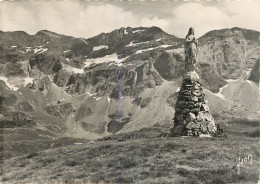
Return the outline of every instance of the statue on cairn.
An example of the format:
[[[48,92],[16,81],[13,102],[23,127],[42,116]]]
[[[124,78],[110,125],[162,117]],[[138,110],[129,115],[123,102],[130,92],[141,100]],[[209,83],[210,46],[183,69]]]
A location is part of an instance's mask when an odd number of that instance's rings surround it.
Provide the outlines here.
[[[197,60],[198,45],[198,41],[196,39],[194,35],[194,29],[192,28],[190,28],[188,33],[186,37],[185,50],[185,59],[186,65],[185,67],[187,71],[191,71],[195,69],[195,64]]]
[[[209,107],[203,87],[201,83],[198,75],[195,70],[195,65],[197,61],[198,47],[198,42],[195,38],[194,33],[194,29],[190,28],[187,37],[186,35],[185,52],[185,64],[186,72],[185,72],[181,88],[178,94],[178,99],[175,108],[174,122],[174,126],[171,131],[172,135],[196,136],[200,136],[202,134],[208,134],[212,135],[216,133],[216,128],[214,120],[209,111]]]

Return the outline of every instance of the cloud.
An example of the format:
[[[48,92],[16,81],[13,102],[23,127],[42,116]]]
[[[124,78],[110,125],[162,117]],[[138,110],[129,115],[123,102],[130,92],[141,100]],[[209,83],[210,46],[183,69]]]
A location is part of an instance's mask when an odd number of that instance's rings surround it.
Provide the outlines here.
[[[0,9],[2,15],[0,21],[0,29],[6,31],[23,30],[31,34],[34,34],[38,31],[44,29],[50,30],[58,33],[80,37],[89,37],[94,36],[102,32],[108,32],[123,27],[132,26],[130,27],[144,26],[148,27],[156,25],[160,27],[165,28],[168,24],[168,22],[155,16],[149,18],[145,17],[137,17],[130,11],[123,10],[123,8],[109,4],[85,4],[81,4],[77,2],[69,1],[71,2],[25,2],[21,3],[15,2],[16,3],[9,2],[3,3]]]
[[[207,5],[200,3],[186,3],[174,8],[172,11],[172,19],[170,26],[165,30],[180,37],[184,37],[187,33],[189,27],[194,27],[197,37],[201,36],[210,30],[227,28],[236,27],[241,27],[251,29],[260,30],[259,27],[260,14],[259,3],[247,2],[230,2],[226,3],[222,3],[221,6],[215,4],[215,6],[207,4]]]
[[[237,26],[258,30],[260,30],[260,23],[259,25],[260,19],[260,2],[238,2],[230,3],[232,2],[227,2],[223,8],[230,16],[229,15],[228,24],[231,26]]]
[[[17,2],[3,1],[0,7],[0,29],[4,31],[10,31],[23,30],[30,34],[34,34],[38,31],[44,29],[50,30],[62,34],[86,38],[94,36],[102,32],[108,32],[121,27],[137,27],[142,26],[144,27],[157,26],[169,33],[181,37],[185,37],[189,27],[194,27],[196,36],[198,37],[213,29],[219,29],[235,27],[241,27],[249,29],[254,29],[260,31],[259,25],[260,15],[260,2],[223,2],[219,3],[209,2],[197,2],[192,3],[188,2],[176,3],[174,1],[165,3],[161,2],[160,4],[144,2],[140,3],[131,3],[113,2],[112,4],[108,2],[97,2],[55,1],[47,1],[49,2],[40,1],[33,2],[29,1]]]

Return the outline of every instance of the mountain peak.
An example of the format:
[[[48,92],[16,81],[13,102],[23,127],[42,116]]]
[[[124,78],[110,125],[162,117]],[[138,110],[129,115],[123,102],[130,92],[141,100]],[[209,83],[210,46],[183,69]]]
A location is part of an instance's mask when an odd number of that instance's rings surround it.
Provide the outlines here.
[[[208,32],[199,38],[199,39],[212,38],[225,38],[233,35],[234,36],[239,37],[243,37],[245,39],[253,41],[257,41],[260,34],[258,31],[246,29],[238,27],[232,27],[234,28],[229,28],[217,30],[213,30]]]
[[[155,26],[153,26],[149,28],[151,30],[158,31],[162,32],[160,31],[164,31],[160,28]]]
[[[51,36],[49,37],[53,37],[60,38],[62,35],[56,33],[48,30],[41,30],[37,32],[36,35],[42,35],[40,34]]]

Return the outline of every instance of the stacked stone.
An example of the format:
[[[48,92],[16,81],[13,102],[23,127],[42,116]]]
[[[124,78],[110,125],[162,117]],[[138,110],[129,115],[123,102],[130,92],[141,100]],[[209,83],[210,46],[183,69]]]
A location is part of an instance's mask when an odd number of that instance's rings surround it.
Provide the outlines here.
[[[214,120],[209,111],[208,103],[202,86],[198,76],[196,72],[191,72],[185,76],[183,81],[182,86],[178,94],[178,100],[176,104],[176,108],[174,120],[174,127],[171,132],[174,134],[190,136],[198,136],[201,134],[213,134],[216,132],[216,128]]]

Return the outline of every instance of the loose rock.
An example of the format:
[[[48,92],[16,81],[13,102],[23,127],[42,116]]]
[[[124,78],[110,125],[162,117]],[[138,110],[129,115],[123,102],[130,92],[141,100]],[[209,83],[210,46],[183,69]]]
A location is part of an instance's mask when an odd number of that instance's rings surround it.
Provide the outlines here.
[[[214,120],[209,111],[209,108],[207,104],[207,100],[203,88],[195,71],[186,73],[188,74],[184,76],[181,89],[179,91],[178,100],[176,106],[176,110],[174,120],[174,126],[172,130],[172,134],[184,135],[191,136],[198,136],[201,134],[213,134],[217,131]]]

